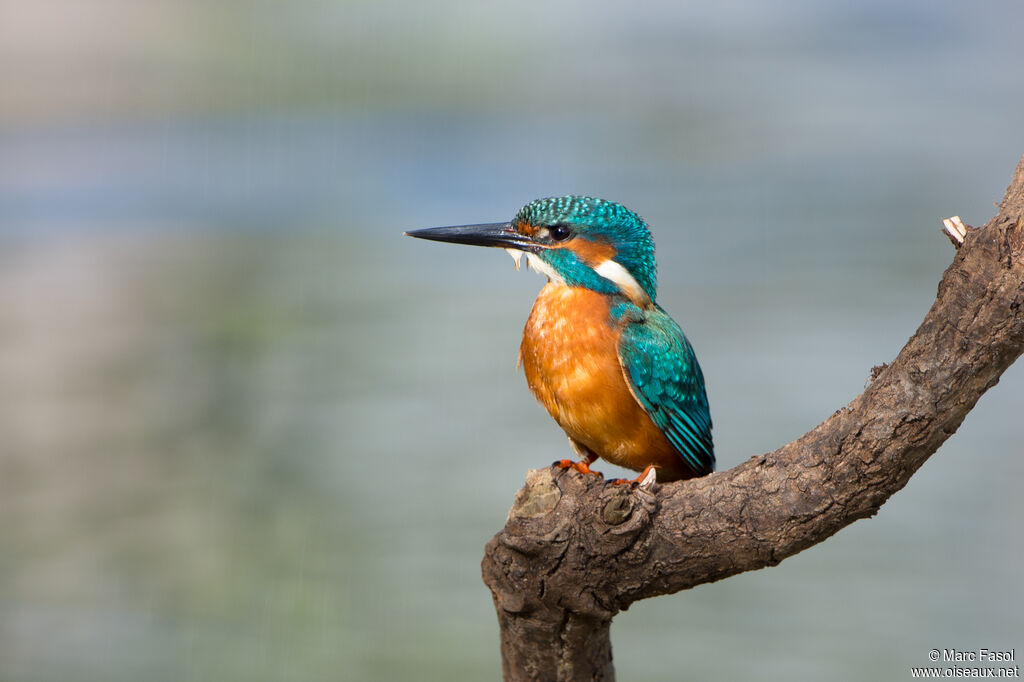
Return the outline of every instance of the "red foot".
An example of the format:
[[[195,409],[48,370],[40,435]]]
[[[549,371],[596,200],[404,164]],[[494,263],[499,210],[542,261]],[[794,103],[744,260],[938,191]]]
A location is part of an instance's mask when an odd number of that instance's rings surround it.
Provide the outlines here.
[[[589,468],[589,463],[584,461],[578,461],[567,459],[563,459],[555,462],[553,466],[564,469],[571,468],[582,474],[592,474],[600,476],[603,475],[599,472],[594,471]]]
[[[648,465],[635,479],[629,480],[620,478],[610,481],[614,485],[626,485],[636,483],[638,484],[644,480],[653,469],[653,465]]]

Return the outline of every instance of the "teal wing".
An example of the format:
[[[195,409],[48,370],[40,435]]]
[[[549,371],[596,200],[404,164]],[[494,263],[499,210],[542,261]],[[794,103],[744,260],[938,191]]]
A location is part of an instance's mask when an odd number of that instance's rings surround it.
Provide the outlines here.
[[[703,375],[693,350],[680,328],[668,314],[657,307],[632,318],[624,325],[619,342],[618,355],[634,395],[654,422],[665,434],[688,466],[700,475],[713,472],[715,462],[711,432],[712,424]]]

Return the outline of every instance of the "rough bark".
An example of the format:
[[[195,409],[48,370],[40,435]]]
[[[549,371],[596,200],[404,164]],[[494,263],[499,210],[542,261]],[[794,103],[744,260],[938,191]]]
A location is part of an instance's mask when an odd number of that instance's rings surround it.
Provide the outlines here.
[[[892,363],[876,368],[867,390],[803,437],[772,452],[754,457],[732,469],[697,479],[647,488],[606,485],[601,477],[554,469],[531,471],[516,498],[504,529],[488,543],[482,566],[484,582],[491,589],[500,625],[504,680],[614,680],[609,629],[613,616],[637,600],[675,592],[773,564],[827,538],[857,519],[871,517],[954,432],[982,395],[1024,350],[1024,167],[1023,157],[996,215],[984,228],[971,228],[939,284],[936,299],[919,328]]]

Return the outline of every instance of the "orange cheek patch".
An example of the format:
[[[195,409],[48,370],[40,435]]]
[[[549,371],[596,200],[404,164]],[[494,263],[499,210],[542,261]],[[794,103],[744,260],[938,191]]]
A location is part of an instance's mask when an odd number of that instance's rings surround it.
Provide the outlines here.
[[[613,259],[617,252],[613,246],[607,242],[595,241],[578,237],[568,242],[565,247],[570,249],[575,252],[581,261],[592,267],[595,267],[608,260]]]

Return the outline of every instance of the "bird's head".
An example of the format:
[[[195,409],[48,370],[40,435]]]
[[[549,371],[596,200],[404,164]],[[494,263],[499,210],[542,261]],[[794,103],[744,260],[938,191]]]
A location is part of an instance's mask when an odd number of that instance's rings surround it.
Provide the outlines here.
[[[620,293],[642,307],[650,305],[656,297],[656,270],[653,241],[645,222],[636,214],[618,203],[584,196],[566,196],[535,200],[523,207],[510,222],[435,228],[407,232],[414,237],[455,243],[506,248],[518,264],[524,252],[531,267],[547,275],[550,280],[610,294]]]

